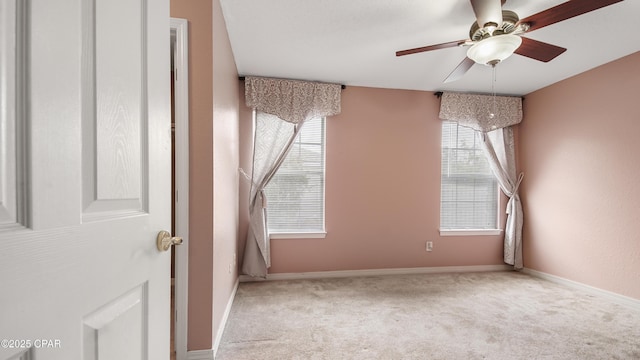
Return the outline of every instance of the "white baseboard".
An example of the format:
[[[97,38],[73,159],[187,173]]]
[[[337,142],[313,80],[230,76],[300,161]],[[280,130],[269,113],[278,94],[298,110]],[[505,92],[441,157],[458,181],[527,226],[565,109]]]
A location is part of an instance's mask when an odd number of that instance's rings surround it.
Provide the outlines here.
[[[571,280],[532,269],[524,268],[522,272],[529,275],[543,279],[579,290],[586,292],[592,295],[602,297],[615,303],[640,311],[640,300],[629,297],[623,295],[598,288]]]
[[[187,360],[214,360],[214,351],[212,350],[194,350],[192,351],[188,351],[187,354]]]
[[[226,305],[224,313],[217,331],[213,346],[212,357],[211,359],[214,359],[221,341],[228,318],[236,295],[239,284],[239,279],[236,280],[234,287]]]
[[[374,276],[399,275],[418,274],[453,273],[483,272],[500,271],[513,270],[512,266],[504,265],[479,265],[477,266],[461,266],[439,267],[398,268],[382,269],[352,270],[293,273],[284,273],[268,274],[266,279],[260,278],[256,278],[246,275],[242,275],[238,278],[240,282],[268,281],[277,280],[323,279],[324,278],[342,278],[351,277]]]

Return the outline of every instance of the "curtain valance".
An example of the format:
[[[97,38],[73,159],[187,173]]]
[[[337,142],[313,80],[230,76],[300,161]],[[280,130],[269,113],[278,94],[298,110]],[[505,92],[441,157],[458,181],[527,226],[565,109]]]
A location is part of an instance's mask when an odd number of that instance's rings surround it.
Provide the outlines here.
[[[521,122],[522,118],[522,97],[500,96],[458,93],[450,92],[443,92],[441,99],[441,104],[439,117],[443,120],[448,120],[457,122],[461,125],[483,132],[487,132],[517,124]]]
[[[246,76],[245,81],[245,98],[247,106],[256,110],[274,115],[285,121],[296,124],[301,122],[305,119],[340,114],[341,85],[315,82]]]

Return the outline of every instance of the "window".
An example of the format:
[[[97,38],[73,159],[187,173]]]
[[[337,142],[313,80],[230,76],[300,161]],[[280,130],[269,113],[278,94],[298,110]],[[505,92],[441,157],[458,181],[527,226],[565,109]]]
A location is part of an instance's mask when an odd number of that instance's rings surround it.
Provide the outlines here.
[[[265,189],[268,204],[267,211],[267,223],[270,233],[324,233],[324,190],[325,168],[325,118],[315,118],[305,122],[284,162]]]
[[[441,231],[452,230],[474,230],[497,229],[499,196],[497,182],[480,147],[479,139],[473,129],[460,126],[455,122],[443,121],[442,128],[442,157],[441,180],[441,206],[440,225]]]

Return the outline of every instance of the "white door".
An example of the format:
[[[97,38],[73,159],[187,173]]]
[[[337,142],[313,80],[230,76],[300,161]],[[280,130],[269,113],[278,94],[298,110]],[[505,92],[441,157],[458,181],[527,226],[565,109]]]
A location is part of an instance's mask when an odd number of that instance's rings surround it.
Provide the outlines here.
[[[115,359],[169,359],[170,253],[158,251],[155,241],[159,230],[170,230],[170,152],[169,33],[169,0],[0,0],[0,359]]]

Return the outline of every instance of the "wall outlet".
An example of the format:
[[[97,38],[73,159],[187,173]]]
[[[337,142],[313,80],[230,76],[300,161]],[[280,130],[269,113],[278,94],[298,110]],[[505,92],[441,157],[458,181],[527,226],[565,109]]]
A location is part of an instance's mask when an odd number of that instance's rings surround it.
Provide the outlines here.
[[[429,252],[433,251],[433,242],[431,241],[427,241],[426,244],[426,251]]]

